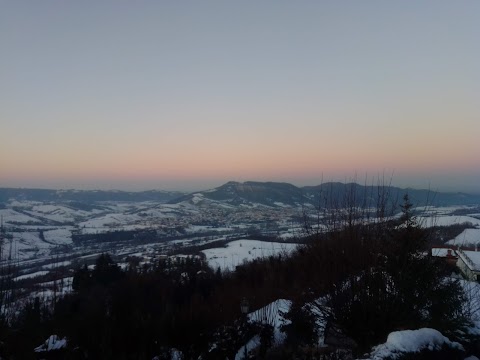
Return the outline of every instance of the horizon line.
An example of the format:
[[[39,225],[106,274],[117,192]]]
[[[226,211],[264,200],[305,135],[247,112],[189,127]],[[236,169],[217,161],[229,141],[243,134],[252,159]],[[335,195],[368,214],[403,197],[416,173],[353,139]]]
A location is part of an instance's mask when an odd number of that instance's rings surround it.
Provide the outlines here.
[[[24,186],[19,187],[9,186],[0,186],[0,189],[27,190],[64,191],[93,192],[97,191],[110,192],[115,192],[138,193],[155,191],[160,192],[170,192],[193,193],[211,190],[219,188],[229,183],[243,184],[248,183],[260,183],[265,184],[269,183],[280,184],[286,184],[294,186],[298,188],[313,187],[317,187],[326,184],[334,184],[334,183],[346,185],[356,184],[362,186],[377,186],[397,188],[404,190],[432,191],[434,193],[462,193],[474,195],[480,195],[480,191],[452,190],[444,190],[409,186],[403,187],[398,185],[386,184],[376,184],[372,183],[368,184],[354,181],[327,181],[312,185],[305,185],[299,186],[292,182],[282,181],[265,181],[253,180],[239,181],[231,180],[222,183],[222,184],[215,187],[204,188],[195,190],[185,190],[175,189],[167,190],[159,188],[146,188],[143,190],[129,190],[125,188],[86,188],[84,189],[72,187],[60,187]]]

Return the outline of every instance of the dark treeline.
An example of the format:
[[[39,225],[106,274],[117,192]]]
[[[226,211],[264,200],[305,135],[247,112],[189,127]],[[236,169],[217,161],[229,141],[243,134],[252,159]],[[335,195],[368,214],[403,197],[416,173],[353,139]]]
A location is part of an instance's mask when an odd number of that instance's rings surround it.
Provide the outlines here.
[[[89,358],[116,359],[146,359],[160,353],[163,347],[175,347],[187,354],[197,354],[208,351],[209,341],[222,324],[232,325],[241,317],[240,304],[242,297],[250,298],[252,308],[289,294],[283,286],[275,287],[290,280],[292,285],[299,285],[289,277],[282,281],[282,274],[288,273],[280,256],[238,267],[235,273],[225,274],[211,269],[198,257],[191,257],[162,260],[147,267],[134,267],[122,272],[106,253],[98,258],[94,270],[84,267],[76,271],[73,282],[74,292],[58,301],[52,311],[37,299],[25,306],[20,316],[11,324],[2,323],[3,354],[6,358],[25,359],[33,358],[33,347],[40,345],[51,333],[65,336]]]

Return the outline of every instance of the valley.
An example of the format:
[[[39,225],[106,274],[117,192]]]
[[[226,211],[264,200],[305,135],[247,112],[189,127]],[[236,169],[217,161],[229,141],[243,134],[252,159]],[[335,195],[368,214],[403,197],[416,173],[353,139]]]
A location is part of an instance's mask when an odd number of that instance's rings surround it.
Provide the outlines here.
[[[60,191],[0,189],[0,216],[2,220],[1,255],[3,266],[13,269],[9,276],[14,280],[18,294],[38,296],[47,298],[70,291],[73,271],[84,265],[91,266],[100,254],[108,252],[123,269],[129,266],[147,266],[160,258],[193,255],[201,256],[215,269],[219,268],[223,271],[234,271],[242,262],[284,251],[288,254],[305,235],[305,216],[315,219],[320,214],[315,203],[319,202],[321,190],[342,199],[353,188],[358,194],[358,201],[365,205],[367,196],[374,193],[373,189],[359,186],[332,184],[321,187],[302,189],[289,184],[248,182],[243,184],[230,182],[218,188],[190,194],[161,192],[137,193],[109,192],[82,192],[83,202],[76,191]],[[480,213],[475,196],[463,198],[463,203],[451,204],[458,198],[453,194],[441,194],[437,197],[446,205],[418,206],[415,210],[422,225],[428,227],[468,223],[470,227],[451,238],[442,238],[441,241],[454,245],[466,245],[480,242]],[[415,191],[419,205],[428,195]],[[367,201],[374,203],[378,200],[371,196]],[[394,189],[398,194],[408,190]]]

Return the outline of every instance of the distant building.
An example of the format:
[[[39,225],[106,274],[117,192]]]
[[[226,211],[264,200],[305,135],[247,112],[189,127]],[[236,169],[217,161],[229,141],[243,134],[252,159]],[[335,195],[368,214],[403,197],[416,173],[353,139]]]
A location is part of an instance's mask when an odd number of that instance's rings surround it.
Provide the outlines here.
[[[473,280],[477,281],[480,280],[480,252],[476,251],[466,251],[459,249],[456,252],[458,256],[457,265],[462,272],[469,280]]]

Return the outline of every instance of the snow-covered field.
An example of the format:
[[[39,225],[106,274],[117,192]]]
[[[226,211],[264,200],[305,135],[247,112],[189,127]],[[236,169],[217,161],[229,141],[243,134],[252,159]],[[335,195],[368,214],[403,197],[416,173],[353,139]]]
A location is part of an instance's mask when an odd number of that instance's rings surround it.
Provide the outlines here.
[[[57,244],[70,244],[72,241],[72,227],[62,227],[64,228],[59,228],[52,230],[44,231],[43,235],[46,241]]]
[[[3,219],[3,220],[6,225],[13,224],[21,224],[36,223],[40,225],[41,221],[30,216],[19,212],[12,209],[0,209],[0,215]]]
[[[45,242],[40,239],[39,232],[33,231],[26,231],[22,232],[11,232],[12,242],[4,243],[4,256],[6,253],[10,254],[11,252],[13,258],[20,260],[37,257],[41,254],[45,255],[49,253],[52,245]]]
[[[18,281],[30,278],[32,278],[45,275],[49,273],[49,271],[43,270],[42,271],[38,271],[30,274],[27,274],[16,277],[12,280],[17,281]]]
[[[459,210],[467,212],[470,210],[476,209],[476,207],[469,206],[465,205],[460,205],[458,206],[433,206],[419,207],[415,207],[413,210],[420,213],[427,214],[434,216],[445,215],[450,215]]]
[[[456,245],[476,245],[480,244],[480,228],[477,228],[473,229],[466,229],[460,234],[453,239],[448,241],[447,244]]]
[[[462,233],[446,242],[446,244],[453,245],[475,245],[480,244],[480,220],[475,210],[478,208],[474,207],[462,206],[464,207],[444,207],[440,208],[430,207],[421,215],[417,217],[417,220],[422,227],[427,228],[437,226],[448,226],[467,223],[476,228],[465,229]],[[467,213],[470,208],[473,214],[463,215],[454,215],[454,211],[458,209]]]
[[[34,206],[27,212],[35,216],[40,216],[47,219],[62,223],[71,222],[91,216],[91,212],[89,212],[55,204],[43,204]],[[95,213],[98,211],[93,210],[92,212]]]
[[[475,226],[480,226],[480,219],[475,218],[470,216],[442,215],[440,216],[422,217],[418,217],[418,221],[423,227],[444,226],[448,226],[456,224],[469,223]]]
[[[244,262],[256,259],[284,253],[288,254],[294,250],[298,245],[289,243],[268,242],[264,242],[256,240],[238,240],[230,242],[225,248],[217,248],[202,250],[205,255],[210,266],[215,269],[219,268],[223,271],[227,270],[234,271],[236,266],[240,265]]]
[[[269,208],[265,206],[255,207],[238,207],[209,200],[200,193],[191,199],[175,204],[165,204],[152,201],[138,202],[106,202],[81,210],[66,203],[46,203],[14,199],[10,200],[0,212],[8,234],[12,237],[12,251],[8,241],[4,241],[3,256],[11,254],[19,260],[32,259],[45,256],[62,246],[66,249],[74,247],[71,234],[96,234],[121,230],[134,230],[153,229],[159,232],[160,236],[176,236],[175,246],[185,246],[191,242],[191,235],[198,234],[197,244],[225,238],[232,234],[243,235],[253,226],[261,226],[262,221],[273,221],[282,230],[274,233],[280,240],[301,236],[304,230],[299,223],[291,220],[292,212],[286,207]],[[452,206],[448,207],[431,207],[415,209],[424,213],[417,218],[424,227],[451,225],[468,222],[474,225],[478,229],[469,229],[449,242],[454,244],[475,243],[480,242],[480,220],[477,215],[479,208],[464,206]],[[245,248],[241,249],[235,242],[229,245],[227,252],[224,248],[205,252],[213,266],[231,269],[244,261],[263,256],[267,256],[280,250],[290,250],[291,245],[274,245],[256,244],[251,246],[245,241]],[[202,233],[212,233],[217,234],[200,240]],[[472,215],[451,215],[459,211],[467,214],[471,208]],[[179,238],[182,234],[190,235],[184,239]]]

